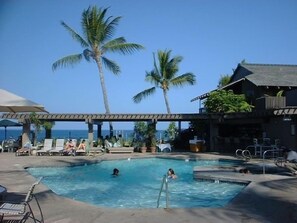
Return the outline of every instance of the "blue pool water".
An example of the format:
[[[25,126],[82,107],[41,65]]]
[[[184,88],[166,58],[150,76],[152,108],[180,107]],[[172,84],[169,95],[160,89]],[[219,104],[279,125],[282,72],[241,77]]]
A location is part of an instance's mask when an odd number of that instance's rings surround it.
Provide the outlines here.
[[[44,177],[42,182],[57,194],[66,197],[99,206],[118,208],[156,208],[159,193],[163,176],[167,173],[168,168],[173,168],[179,178],[169,181],[169,208],[176,208],[199,207],[220,207],[225,205],[239,193],[246,186],[242,184],[220,182],[202,181],[197,181],[193,180],[193,167],[196,166],[230,165],[232,163],[213,160],[189,161],[172,159],[150,158],[148,159],[131,159],[111,161],[103,161],[96,164],[71,167],[47,168],[28,168],[29,173],[36,177]],[[165,207],[165,191],[160,198],[160,207]],[[111,175],[114,168],[120,169],[120,174],[117,178]]]

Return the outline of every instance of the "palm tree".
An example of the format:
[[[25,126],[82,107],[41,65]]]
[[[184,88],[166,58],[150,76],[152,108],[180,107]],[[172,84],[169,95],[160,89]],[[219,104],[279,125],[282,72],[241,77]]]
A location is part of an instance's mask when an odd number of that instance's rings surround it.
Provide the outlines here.
[[[167,50],[163,51],[159,50],[158,53],[158,59],[159,65],[156,61],[155,54],[153,54],[154,63],[154,67],[152,71],[146,72],[146,76],[145,80],[149,82],[154,85],[154,87],[144,90],[133,97],[133,102],[137,103],[141,102],[146,97],[155,93],[157,87],[162,89],[166,107],[167,109],[167,113],[170,114],[171,112],[169,104],[168,97],[167,93],[171,87],[181,87],[187,84],[194,85],[196,81],[195,75],[191,73],[187,73],[177,76],[177,73],[179,69],[178,64],[184,59],[180,56],[176,56],[170,59],[171,50]]]
[[[231,76],[227,74],[225,75],[221,75],[219,81],[218,85],[216,86],[219,88],[221,88],[225,86],[230,83],[231,77]]]
[[[36,114],[37,113],[34,112],[30,113],[29,117],[31,125],[32,123],[34,127],[34,133],[32,137],[32,141],[33,145],[36,145],[37,143],[37,137],[39,132],[41,131],[42,123],[36,116]]]
[[[84,49],[82,53],[67,56],[60,59],[53,63],[52,68],[54,70],[65,67],[74,65],[80,62],[84,59],[89,62],[95,61],[99,71],[99,75],[102,91],[105,109],[107,114],[110,114],[107,92],[105,84],[103,69],[103,65],[113,73],[118,75],[120,72],[120,67],[116,63],[116,62],[106,58],[104,55],[110,52],[117,52],[123,54],[129,54],[141,49],[143,49],[143,46],[133,43],[127,43],[124,37],[120,37],[112,39],[116,27],[122,17],[115,17],[110,16],[106,18],[107,8],[103,9],[93,6],[83,11],[81,20],[82,30],[82,35],[79,34],[64,22],[62,20],[61,24],[70,34],[74,40],[78,42]],[[110,129],[112,133],[112,124],[110,121]]]

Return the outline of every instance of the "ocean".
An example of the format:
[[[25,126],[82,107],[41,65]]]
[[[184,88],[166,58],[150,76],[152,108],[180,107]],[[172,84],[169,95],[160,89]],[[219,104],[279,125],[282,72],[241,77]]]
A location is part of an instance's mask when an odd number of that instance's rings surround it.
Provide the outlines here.
[[[52,138],[54,139],[59,138],[70,139],[75,139],[88,138],[88,131],[86,130],[52,130]],[[22,130],[21,128],[17,129],[7,128],[7,139],[11,138],[18,139],[18,137],[22,134]],[[121,134],[124,139],[126,139],[133,138],[134,132],[133,130],[114,130],[114,135],[117,136]],[[37,141],[42,141],[45,137],[45,130],[41,130],[38,134],[37,139]],[[0,128],[0,141],[3,141],[5,138],[5,133],[4,128]],[[158,130],[156,134],[157,139],[161,138],[162,136],[164,139],[164,130]],[[102,130],[102,136],[104,137],[109,134],[109,130]],[[98,139],[97,138],[97,130],[94,130],[94,140]]]

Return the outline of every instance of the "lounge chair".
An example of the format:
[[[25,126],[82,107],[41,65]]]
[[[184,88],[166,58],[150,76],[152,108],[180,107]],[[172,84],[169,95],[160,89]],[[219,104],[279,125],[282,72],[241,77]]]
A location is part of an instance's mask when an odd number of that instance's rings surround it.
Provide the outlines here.
[[[169,143],[161,143],[163,144],[158,144],[157,147],[159,152],[171,152],[172,151],[171,146]]]
[[[28,219],[31,218],[35,223],[39,222],[43,223],[44,221],[43,214],[41,208],[37,199],[34,193],[35,186],[39,184],[42,178],[39,179],[39,180],[32,184],[32,185],[26,195],[25,200],[19,203],[4,202],[0,207],[0,222],[24,222]],[[30,204],[33,199],[34,198],[39,210],[40,214],[40,219],[36,219],[31,206]]]
[[[25,143],[23,147],[17,150],[15,154],[17,156],[26,155],[30,155],[30,154],[32,147],[32,146],[31,142],[26,142],[28,143]]]
[[[37,157],[39,155],[48,155],[50,154],[49,151],[52,150],[52,145],[53,139],[45,139],[44,141],[44,145],[42,149],[41,150],[37,150],[36,153]]]
[[[65,140],[63,139],[57,139],[55,145],[55,147],[50,150],[49,153],[51,155],[57,155],[55,154],[61,155],[63,154],[64,146],[64,144]]]
[[[2,143],[2,151],[5,152],[5,151],[8,152],[14,152],[15,150],[15,140],[13,139],[6,139],[8,140],[3,140]]]
[[[102,146],[97,146],[99,147],[93,147],[88,149],[87,147],[87,154],[90,155],[94,155],[102,153],[105,151]]]
[[[66,142],[65,149],[63,151],[63,155],[68,156],[66,155],[70,155],[74,156],[75,154],[76,147],[77,143],[77,140],[75,139],[70,139]]]
[[[104,146],[105,148],[109,148],[112,147],[112,143],[107,140],[109,139],[105,139],[104,142]]]
[[[87,147],[89,143],[88,144],[88,140],[86,140],[82,139],[80,142],[80,144],[84,142],[82,141],[85,141],[84,145],[85,143],[85,149],[77,148],[75,151],[75,155],[86,155],[87,153]]]

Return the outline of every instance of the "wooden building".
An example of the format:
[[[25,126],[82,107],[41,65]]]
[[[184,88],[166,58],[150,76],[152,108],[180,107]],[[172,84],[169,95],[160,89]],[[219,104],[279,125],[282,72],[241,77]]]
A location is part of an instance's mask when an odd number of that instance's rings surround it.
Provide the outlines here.
[[[270,138],[272,144],[275,139],[279,139],[282,146],[290,148],[297,148],[296,124],[297,116],[297,65],[258,64],[240,63],[234,71],[229,84],[219,89],[213,90],[231,90],[236,94],[244,94],[248,103],[254,106],[253,112],[243,113],[233,113],[219,114],[220,118],[212,121],[210,126],[208,143],[211,151],[233,152],[238,148],[243,148],[252,143],[252,138]],[[193,101],[199,100],[199,113],[205,113],[205,109],[201,106],[204,100],[208,97],[210,92],[209,92],[190,100]]]

